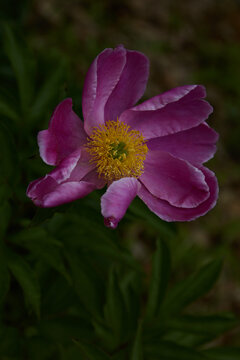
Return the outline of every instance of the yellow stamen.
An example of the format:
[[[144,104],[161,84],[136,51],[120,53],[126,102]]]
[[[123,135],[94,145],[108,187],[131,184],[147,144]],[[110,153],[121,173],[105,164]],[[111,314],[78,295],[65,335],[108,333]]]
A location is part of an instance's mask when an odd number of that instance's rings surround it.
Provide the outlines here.
[[[91,162],[96,165],[99,176],[104,178],[108,183],[124,177],[133,177],[138,178],[143,173],[144,167],[144,162],[148,149],[144,139],[140,132],[136,130],[131,130],[129,126],[117,120],[118,121],[107,121],[105,125],[101,125],[98,127],[93,128],[93,131],[86,145],[87,150],[91,156]]]

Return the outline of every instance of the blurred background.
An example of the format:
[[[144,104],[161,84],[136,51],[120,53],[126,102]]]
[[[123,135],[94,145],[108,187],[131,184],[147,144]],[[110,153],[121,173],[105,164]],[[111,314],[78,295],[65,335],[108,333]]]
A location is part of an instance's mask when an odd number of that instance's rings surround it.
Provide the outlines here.
[[[62,221],[61,214],[81,214],[81,206],[89,206],[99,211],[100,192],[75,203],[61,207],[55,215],[54,210],[38,210],[25,196],[26,187],[30,181],[45,174],[51,168],[43,164],[39,156],[36,138],[38,131],[46,128],[52,111],[59,101],[68,96],[73,98],[74,109],[81,117],[81,94],[85,75],[90,64],[101,50],[123,43],[126,48],[140,51],[150,58],[150,77],[143,100],[180,85],[193,84],[204,84],[207,90],[207,99],[215,109],[208,122],[220,135],[217,153],[207,166],[216,173],[221,188],[217,205],[209,214],[191,223],[166,224],[153,215],[135,200],[114,234],[121,246],[128,249],[142,266],[146,275],[150,272],[150,262],[157,235],[163,237],[171,248],[173,268],[172,281],[178,281],[194,271],[198,265],[214,257],[224,257],[224,268],[214,290],[192,305],[192,310],[202,313],[206,310],[231,312],[240,316],[240,108],[240,0],[190,0],[180,2],[175,0],[82,0],[50,0],[32,1],[0,0],[1,33],[0,66],[0,111],[2,119],[1,131],[1,220],[0,233],[15,253],[25,256],[37,273],[44,277],[43,265],[38,260],[37,250],[33,251],[35,258],[29,257],[30,245],[23,244],[20,234],[31,225],[38,230],[57,223]],[[12,294],[8,299],[8,305],[4,315],[10,325],[18,322],[21,316],[15,302],[24,303],[21,293],[13,279],[11,283]],[[219,338],[215,343],[220,344],[240,345],[239,328]],[[100,232],[104,231],[100,216],[96,219]],[[33,327],[28,326],[28,335],[35,331]],[[60,271],[67,278],[64,266]]]

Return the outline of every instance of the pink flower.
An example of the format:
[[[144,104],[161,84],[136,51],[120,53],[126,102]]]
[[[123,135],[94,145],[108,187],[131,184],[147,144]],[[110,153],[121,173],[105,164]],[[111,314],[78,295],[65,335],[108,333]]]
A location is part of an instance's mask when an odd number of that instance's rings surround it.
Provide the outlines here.
[[[204,87],[200,85],[181,86],[154,97],[138,105],[134,106],[144,93],[148,77],[149,61],[142,53],[127,50],[122,45],[114,49],[106,49],[98,55],[91,65],[86,77],[83,92],[82,105],[84,124],[72,109],[72,100],[68,98],[59,104],[52,115],[48,129],[39,132],[38,137],[40,155],[45,163],[56,166],[49,174],[30,183],[26,193],[38,207],[54,207],[84,197],[95,189],[99,189],[107,185],[107,189],[101,200],[101,207],[105,225],[114,229],[124,215],[131,201],[138,195],[154,214],[167,221],[189,221],[203,215],[215,206],[218,194],[218,187],[215,174],[201,164],[213,157],[216,150],[217,133],[204,122],[212,111],[212,107],[203,99],[206,95]]]

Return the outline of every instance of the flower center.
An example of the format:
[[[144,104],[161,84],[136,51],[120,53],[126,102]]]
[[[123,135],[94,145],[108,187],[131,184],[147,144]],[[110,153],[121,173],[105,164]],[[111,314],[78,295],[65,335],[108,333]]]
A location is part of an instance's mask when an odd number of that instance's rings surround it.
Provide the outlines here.
[[[91,157],[91,162],[95,164],[98,172],[99,176],[104,178],[108,183],[124,177],[133,177],[138,178],[143,173],[144,167],[144,162],[148,149],[144,139],[140,132],[136,130],[131,130],[129,126],[117,120],[118,121],[108,121],[103,125],[94,128],[90,138],[85,146]]]

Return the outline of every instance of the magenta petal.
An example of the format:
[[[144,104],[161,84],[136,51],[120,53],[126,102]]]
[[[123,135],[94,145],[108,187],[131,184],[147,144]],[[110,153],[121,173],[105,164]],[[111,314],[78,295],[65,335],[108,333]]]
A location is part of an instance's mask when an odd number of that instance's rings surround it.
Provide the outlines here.
[[[123,178],[113,182],[108,188],[106,192],[101,199],[101,212],[105,219],[105,225],[112,228],[116,228],[118,223],[122,218],[125,214],[127,209],[131,202],[135,197],[140,187],[138,180],[134,178]]]
[[[209,195],[209,190],[203,174],[200,170],[183,160],[174,157],[167,152],[157,151],[149,151],[146,159],[144,163],[144,173],[141,175],[140,180],[153,195],[163,200],[168,201],[171,205],[179,207],[188,208],[196,207],[201,203],[206,200]]]
[[[95,189],[95,185],[82,181],[80,182],[66,182],[56,187],[55,190],[47,194],[43,197],[41,206],[44,207],[52,207],[61,205],[86,196],[87,195]]]
[[[212,111],[211,105],[203,99],[206,95],[204,87],[199,85],[191,85],[179,87],[152,98],[137,106],[128,110],[124,111],[121,115],[119,120],[129,125],[133,128],[140,131],[146,139],[150,139],[175,133],[195,127],[206,120]]]
[[[126,63],[121,75],[120,79],[118,83],[111,94],[106,104],[105,109],[105,120],[116,120],[120,115],[123,111],[135,105],[137,101],[141,98],[144,93],[149,74],[149,63],[147,57],[143,54],[139,52],[135,51],[130,51],[126,50]]]
[[[170,135],[164,136],[149,140],[147,144],[149,150],[159,150],[168,152],[174,156],[188,161],[192,164],[197,165],[201,164],[207,161],[212,158],[216,150],[216,143],[218,139],[218,134],[211,128],[205,123],[198,126],[188,130],[183,131]]]
[[[113,90],[119,81],[121,74],[126,62],[126,51],[121,48],[117,48],[115,49],[106,49],[101,53],[97,57],[89,68],[84,84],[82,100],[82,107],[84,119],[84,127],[86,132],[90,135],[93,127],[95,127],[105,122],[104,109],[106,103]]]
[[[128,51],[122,45],[114,49],[105,49],[94,61],[90,67],[85,80],[83,92],[82,104],[84,120],[84,128],[90,136],[92,129],[108,120],[117,120],[117,117],[127,108],[132,106],[137,102],[144,92],[148,76],[148,59],[141,53],[134,51]]]
[[[53,207],[61,205],[83,197],[91,192],[96,188],[93,184],[82,181],[80,182],[66,182],[59,185],[49,176],[41,180],[40,178],[38,183],[35,187],[34,192],[28,192],[28,196],[32,199],[35,205],[42,207]]]
[[[199,217],[204,215],[214,207],[216,203],[218,195],[218,185],[217,180],[213,172],[208,169],[204,167],[201,167],[201,170],[205,176],[206,181],[209,187],[209,196],[207,200],[202,203],[198,206],[193,208],[185,208],[175,207],[171,205],[166,201],[160,199],[154,196],[143,186],[141,188],[138,193],[138,195],[142,200],[147,205],[149,209],[162,219],[166,221],[189,221],[194,220]]]
[[[61,183],[70,178],[71,175],[74,169],[76,169],[79,162],[81,158],[82,152],[80,148],[79,149],[72,153],[67,157],[60,162],[58,166],[53,169],[48,175],[52,177],[57,183]],[[79,168],[81,169],[80,165]]]
[[[95,169],[86,174],[81,180],[82,181],[83,181],[94,184],[96,188],[96,189],[100,189],[104,187],[106,185],[106,181],[100,177],[99,178],[99,174],[95,171],[97,170]]]
[[[72,166],[71,175],[70,173],[69,180],[72,181],[79,181],[83,179],[88,173],[95,169],[95,165],[91,163],[90,162],[90,156],[87,152],[84,147],[82,147],[77,151],[76,151],[69,156],[68,158],[74,158],[75,153],[77,156],[77,152],[80,151],[81,156],[77,159],[76,157],[75,167]],[[62,164],[66,163],[67,165],[67,158]]]
[[[40,151],[40,155],[44,162],[50,165],[57,165],[63,159],[78,148],[80,146],[86,143],[86,134],[83,128],[83,124],[79,117],[75,113],[72,109],[72,101],[69,97],[60,103],[55,109],[50,121],[49,128],[46,130],[40,131],[38,135],[38,142]]]
[[[79,149],[63,160],[61,162],[57,167],[44,177],[31,182],[27,190],[27,196],[32,199],[37,206],[48,207],[60,205],[80,198],[86,195],[94,189],[103,187],[104,185],[103,181],[99,179],[93,165],[88,163],[84,152]]]
[[[29,185],[26,193],[29,198],[33,201],[35,205],[42,207],[43,207],[43,199],[46,194],[50,193],[55,190],[58,184],[57,183],[53,178],[47,175],[46,176],[33,181]]]

